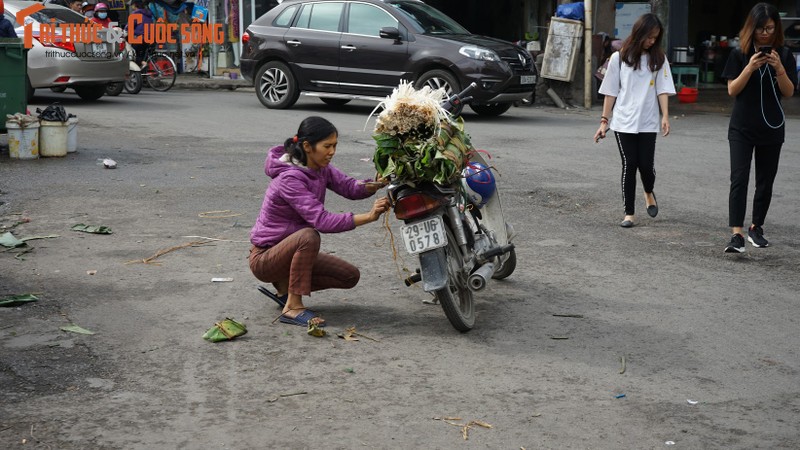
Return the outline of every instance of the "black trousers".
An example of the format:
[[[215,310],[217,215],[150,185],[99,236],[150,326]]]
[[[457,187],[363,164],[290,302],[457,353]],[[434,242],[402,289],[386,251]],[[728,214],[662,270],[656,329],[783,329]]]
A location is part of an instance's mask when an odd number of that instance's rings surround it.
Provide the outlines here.
[[[757,226],[763,226],[771,201],[773,185],[777,172],[782,144],[758,145],[741,141],[729,141],[731,166],[729,204],[729,227],[743,227],[747,203],[747,193],[750,173],[751,161],[755,152],[755,192],[753,204],[752,223]]]
[[[635,215],[636,181],[636,172],[639,172],[645,192],[649,193],[653,191],[656,175],[654,164],[655,143],[657,133],[626,133],[614,132],[622,161],[622,169],[621,184],[625,215]]]

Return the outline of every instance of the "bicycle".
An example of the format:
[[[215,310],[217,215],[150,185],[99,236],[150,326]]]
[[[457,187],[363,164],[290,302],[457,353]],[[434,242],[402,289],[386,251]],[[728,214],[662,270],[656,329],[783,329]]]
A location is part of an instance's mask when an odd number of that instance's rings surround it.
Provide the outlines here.
[[[177,67],[172,58],[156,49],[155,46],[147,47],[143,61],[141,75],[151,88],[157,91],[162,92],[169,90],[174,85],[177,75]]]

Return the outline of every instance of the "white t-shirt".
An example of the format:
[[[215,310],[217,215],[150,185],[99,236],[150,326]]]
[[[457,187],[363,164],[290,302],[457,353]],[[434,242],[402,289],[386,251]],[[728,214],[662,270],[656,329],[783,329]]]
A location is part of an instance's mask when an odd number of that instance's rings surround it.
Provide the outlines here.
[[[607,71],[599,90],[599,94],[616,97],[613,114],[608,127],[615,131],[625,133],[660,132],[660,110],[657,96],[661,94],[674,95],[676,92],[669,64],[665,59],[664,64],[658,72],[650,72],[648,65],[648,56],[645,52],[641,57],[640,69],[636,70],[624,63],[620,65],[620,57],[619,52],[615,52],[610,58]]]

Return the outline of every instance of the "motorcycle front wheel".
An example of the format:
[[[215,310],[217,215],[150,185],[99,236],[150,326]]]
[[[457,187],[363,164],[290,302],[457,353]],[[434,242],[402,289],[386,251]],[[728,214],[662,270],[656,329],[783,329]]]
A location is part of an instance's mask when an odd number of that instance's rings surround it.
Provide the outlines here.
[[[138,94],[141,90],[143,86],[143,81],[141,73],[137,71],[131,70],[129,76],[129,77],[125,82],[124,87],[126,92],[130,94]]]
[[[472,291],[468,288],[467,277],[462,270],[462,258],[458,244],[450,228],[446,226],[448,245],[444,248],[447,264],[448,285],[433,293],[441,305],[448,319],[456,330],[463,332],[470,331],[474,325],[475,319],[475,312]]]

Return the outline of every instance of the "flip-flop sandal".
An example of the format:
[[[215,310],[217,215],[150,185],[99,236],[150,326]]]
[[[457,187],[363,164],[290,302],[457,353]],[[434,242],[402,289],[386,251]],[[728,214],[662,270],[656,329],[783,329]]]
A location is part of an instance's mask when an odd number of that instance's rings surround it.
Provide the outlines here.
[[[308,326],[308,321],[317,317],[319,317],[307,310],[305,310],[293,318],[287,316],[283,313],[279,318],[280,322],[290,324],[301,326]],[[319,327],[325,327],[326,323],[323,322],[316,325]]]
[[[264,286],[258,286],[258,290],[262,293],[270,298],[278,304],[282,309],[285,305],[288,297],[288,293],[282,296],[279,296],[269,290]]]

